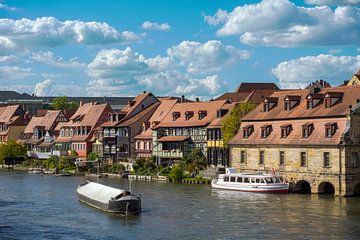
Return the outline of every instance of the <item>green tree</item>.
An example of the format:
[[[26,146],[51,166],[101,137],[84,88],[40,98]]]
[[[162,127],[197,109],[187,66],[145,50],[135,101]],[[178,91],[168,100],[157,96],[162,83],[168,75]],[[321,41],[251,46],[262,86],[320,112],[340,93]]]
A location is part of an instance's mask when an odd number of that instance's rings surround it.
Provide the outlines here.
[[[234,106],[234,107],[231,111],[225,118],[222,124],[221,131],[222,129],[224,145],[227,147],[228,142],[236,135],[239,129],[242,117],[243,117],[248,113],[252,111],[256,106],[254,103],[244,102],[243,102]]]
[[[169,174],[169,177],[172,182],[179,182],[183,179],[184,173],[184,172],[181,166],[179,165],[175,165],[171,170]]]
[[[52,107],[55,110],[59,110],[63,109],[74,110],[78,108],[80,106],[75,102],[69,102],[68,98],[65,96],[61,96],[63,97],[57,97],[53,100]]]
[[[206,158],[201,150],[197,148],[194,148],[191,153],[183,157],[182,162],[182,163],[186,169],[190,172],[197,168],[198,169],[202,169],[206,168],[207,164]]]
[[[2,165],[5,158],[13,158],[26,157],[26,153],[27,151],[25,146],[15,141],[9,141],[9,142],[2,144],[0,144],[0,160]]]
[[[99,154],[94,152],[92,152],[87,155],[87,160],[90,161],[94,161],[98,160],[99,156]]]

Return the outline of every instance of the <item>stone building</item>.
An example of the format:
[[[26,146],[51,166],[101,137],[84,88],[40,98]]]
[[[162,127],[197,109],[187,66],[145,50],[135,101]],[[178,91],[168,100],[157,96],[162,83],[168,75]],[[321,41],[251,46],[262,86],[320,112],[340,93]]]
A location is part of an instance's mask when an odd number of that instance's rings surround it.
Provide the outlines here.
[[[253,111],[244,117],[237,135],[230,142],[230,165],[243,172],[268,172],[275,170],[287,179],[295,190],[308,191],[315,193],[332,193],[345,196],[360,192],[360,86],[345,86],[330,88],[312,88],[304,90],[286,90],[278,91],[268,97]]]

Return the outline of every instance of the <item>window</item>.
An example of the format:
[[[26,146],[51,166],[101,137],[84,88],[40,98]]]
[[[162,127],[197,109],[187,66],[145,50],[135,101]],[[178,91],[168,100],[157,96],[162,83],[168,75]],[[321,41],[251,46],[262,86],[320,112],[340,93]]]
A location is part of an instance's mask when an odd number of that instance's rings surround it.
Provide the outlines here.
[[[312,109],[313,107],[313,103],[312,99],[308,99],[307,102],[307,109]]]
[[[301,167],[303,167],[307,166],[307,157],[306,152],[301,152],[300,155],[300,163]]]
[[[111,153],[114,154],[116,153],[116,145],[112,145],[111,148]]]
[[[327,138],[331,138],[335,133],[338,127],[337,128],[337,123],[327,123],[325,126],[325,137]]]
[[[360,166],[359,157],[359,152],[352,152],[351,155],[351,167],[358,167]]]
[[[265,138],[269,136],[272,131],[272,126],[270,125],[264,125],[266,126],[262,126],[261,129],[261,138]]]
[[[249,178],[247,177],[244,178],[244,183],[249,183]]]
[[[292,130],[292,125],[290,124],[286,125],[281,126],[281,138],[287,138],[287,137],[290,133]]]
[[[230,177],[230,182],[235,182],[235,177]]]
[[[280,166],[286,165],[285,164],[285,155],[284,151],[280,151],[279,154],[279,162]]]
[[[176,121],[180,116],[180,112],[174,112],[172,113],[173,117],[173,121]]]
[[[246,153],[243,149],[240,153],[240,163],[245,163],[246,161]]]
[[[105,153],[109,153],[110,149],[109,145],[105,145],[104,150]]]
[[[308,123],[303,125],[302,126],[302,137],[304,138],[308,138],[310,136],[314,129],[314,127],[312,123]]]
[[[264,164],[264,151],[260,151],[259,156],[259,164],[262,165]]]
[[[237,182],[242,183],[242,177],[237,177]]]
[[[137,142],[137,148],[139,151],[141,147],[140,146],[141,143],[139,142]]]
[[[264,108],[263,106],[264,112],[269,112],[270,108],[269,110],[269,103],[264,103]]]
[[[109,135],[110,133],[110,137],[115,137],[116,133],[116,130],[113,128],[111,129]]]
[[[65,132],[64,129],[61,129],[60,133],[61,137],[64,137],[65,136]]]
[[[243,138],[248,138],[252,133],[254,128],[253,125],[246,125],[248,126],[244,126],[243,129]]]
[[[329,98],[325,98],[325,108],[331,108],[331,99]]]
[[[229,177],[225,176],[227,177],[224,177],[224,182],[229,182]]]
[[[143,143],[144,147],[144,150],[147,150],[147,142],[145,142]]]
[[[185,114],[185,120],[188,121],[194,114],[194,112],[192,111],[186,111]]]
[[[104,137],[109,137],[110,136],[110,132],[108,128],[107,130],[105,127],[104,132]]]
[[[324,152],[323,157],[324,163],[324,167],[331,167],[330,164],[330,153],[328,152]]]
[[[200,110],[198,113],[198,119],[201,120],[207,116],[207,111],[203,110]]]

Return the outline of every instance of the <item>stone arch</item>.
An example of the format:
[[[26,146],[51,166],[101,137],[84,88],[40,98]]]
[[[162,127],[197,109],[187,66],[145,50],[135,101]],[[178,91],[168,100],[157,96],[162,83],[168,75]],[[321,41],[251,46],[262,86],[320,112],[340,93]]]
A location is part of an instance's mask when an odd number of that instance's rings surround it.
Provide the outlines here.
[[[354,196],[360,196],[360,182],[359,182],[355,185],[354,190]]]
[[[326,182],[321,182],[318,187],[318,193],[321,194],[335,194],[335,188],[333,184],[331,182],[325,181]]]
[[[300,180],[296,182],[296,192],[304,194],[307,194],[311,193],[311,186],[309,182],[305,180]]]

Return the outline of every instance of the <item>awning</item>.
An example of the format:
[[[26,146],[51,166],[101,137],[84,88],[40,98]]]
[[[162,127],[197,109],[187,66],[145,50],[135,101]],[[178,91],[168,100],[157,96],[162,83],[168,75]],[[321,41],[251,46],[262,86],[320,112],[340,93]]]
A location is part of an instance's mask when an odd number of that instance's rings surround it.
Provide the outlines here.
[[[188,140],[191,137],[187,136],[165,136],[160,138],[159,137],[158,142],[180,142]]]

